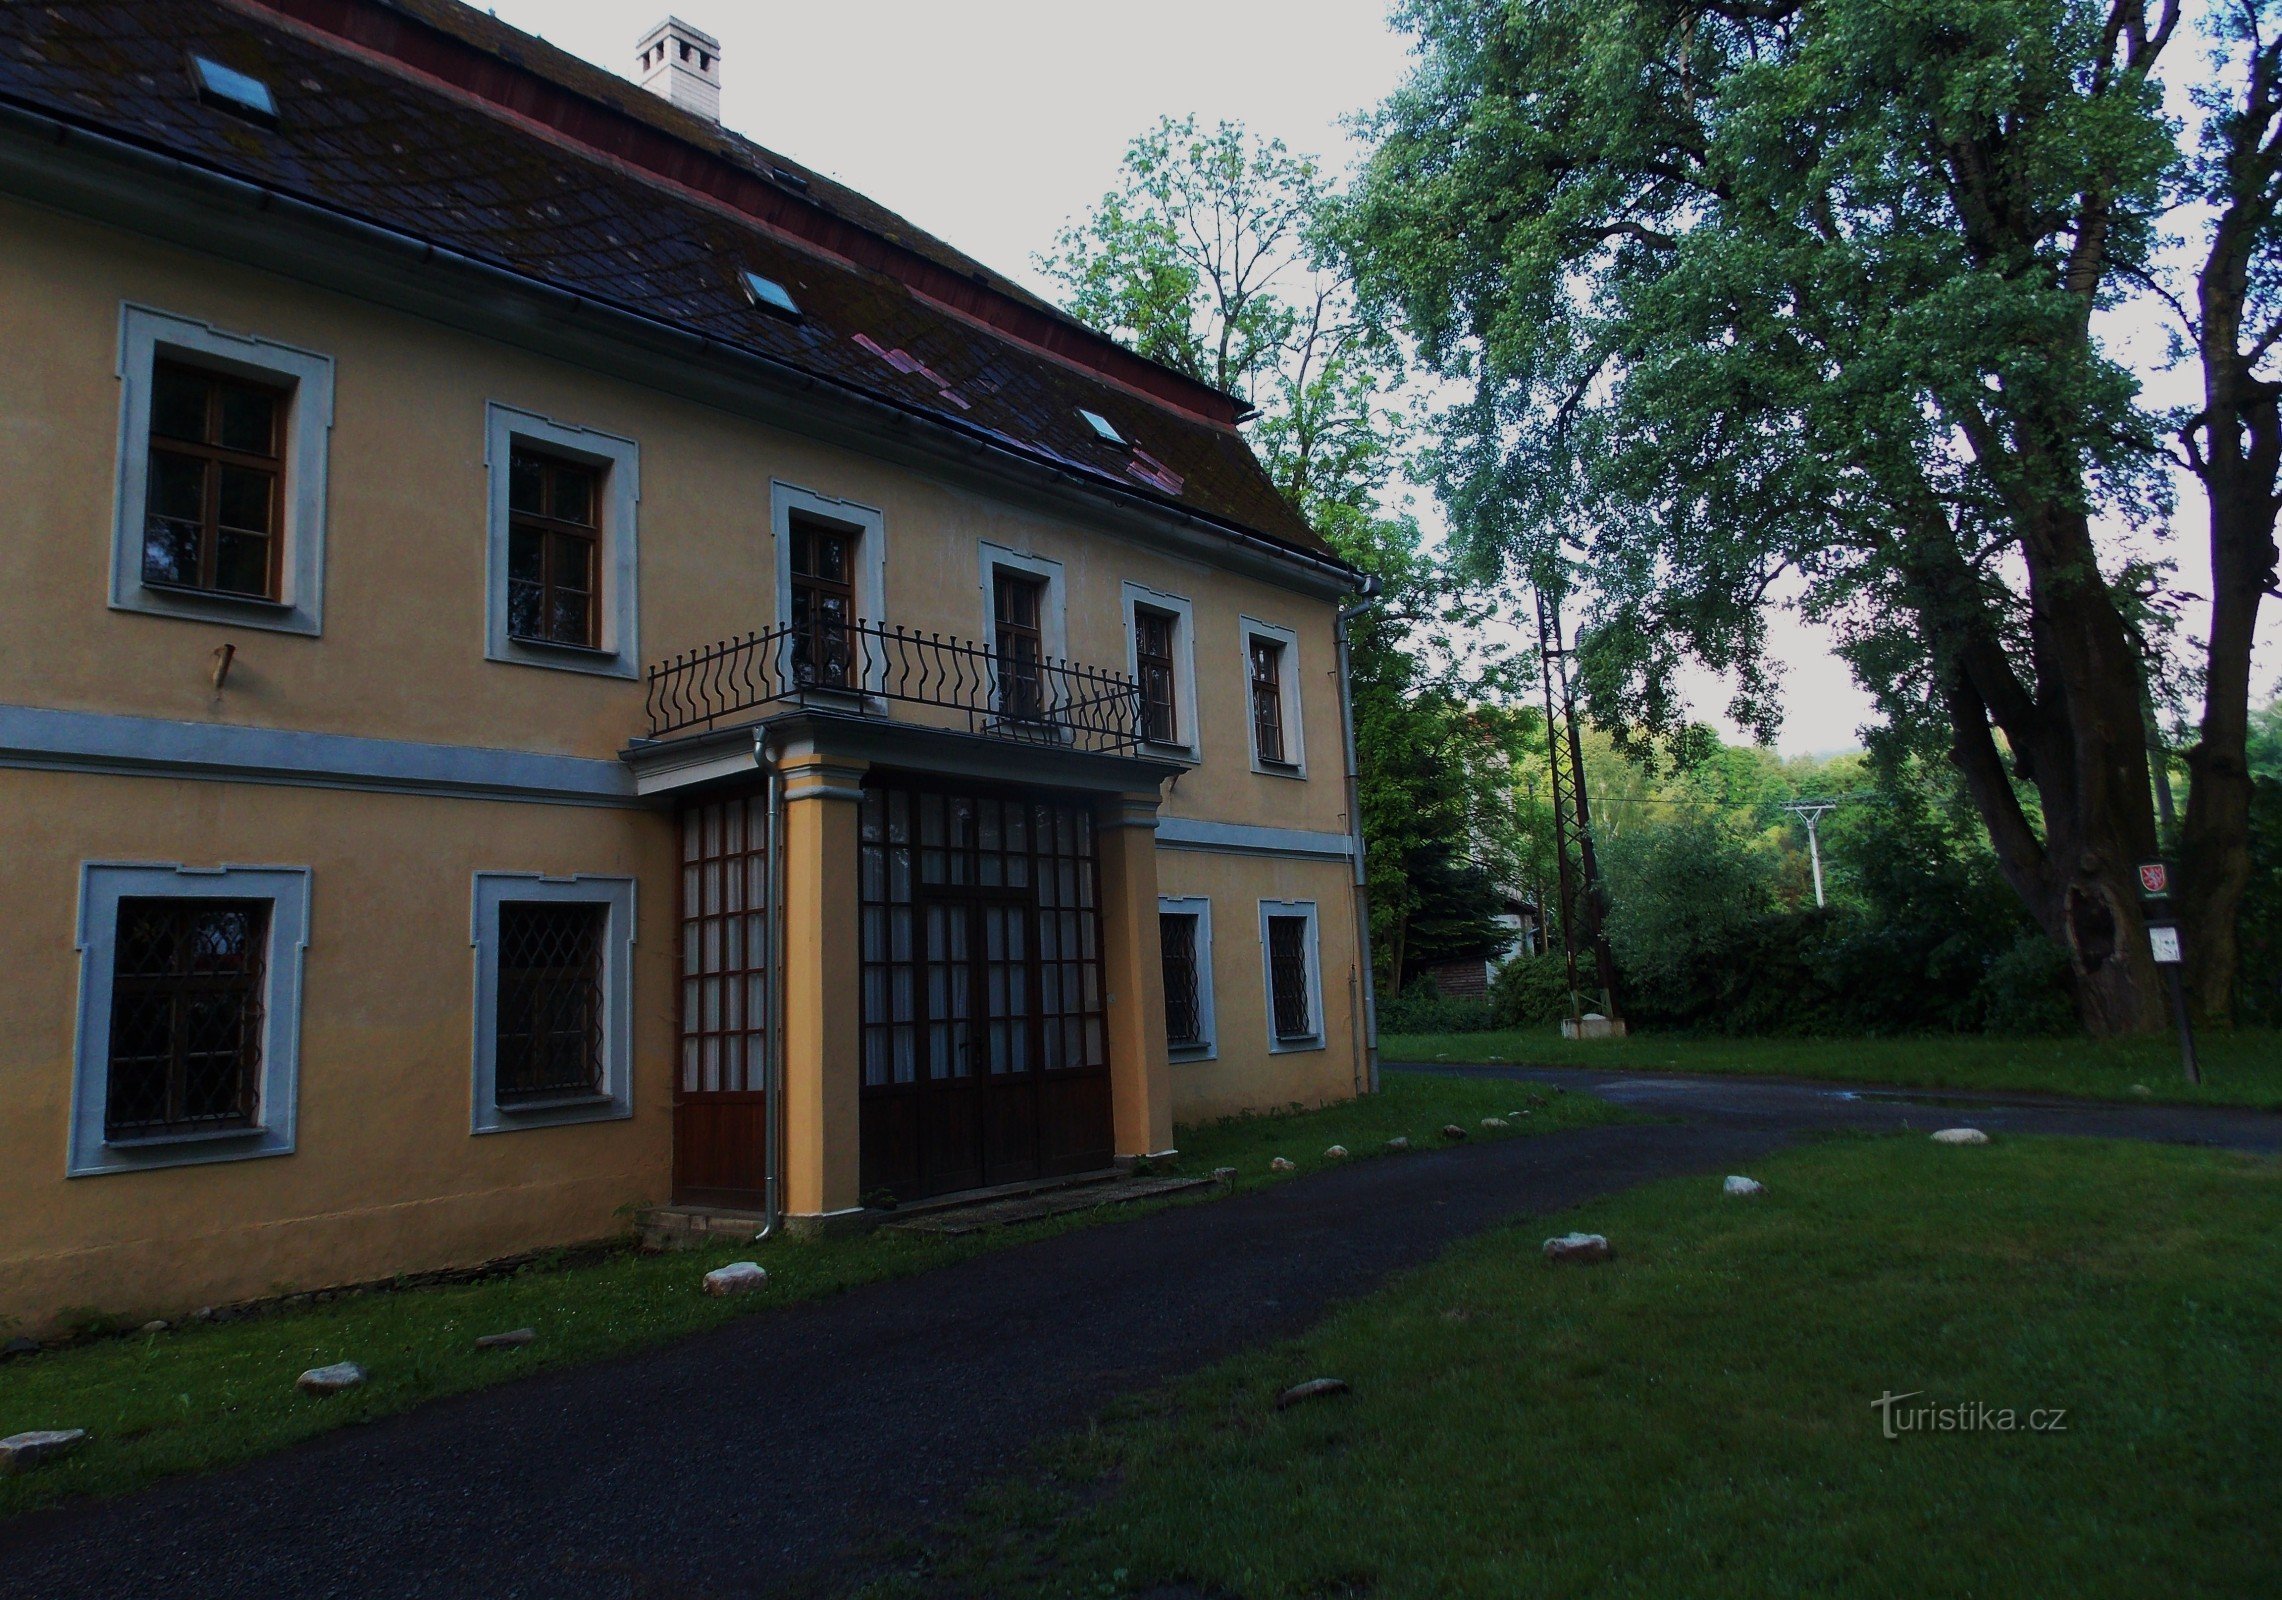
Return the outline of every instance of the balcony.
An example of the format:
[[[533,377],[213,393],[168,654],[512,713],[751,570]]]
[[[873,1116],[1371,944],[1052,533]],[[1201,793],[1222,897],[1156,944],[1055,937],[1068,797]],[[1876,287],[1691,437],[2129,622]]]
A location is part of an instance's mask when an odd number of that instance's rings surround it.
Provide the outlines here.
[[[954,637],[857,620],[846,624],[776,628],[675,655],[646,671],[648,738],[664,740],[755,723],[780,710],[804,710],[886,719],[892,706],[913,708],[895,721],[1086,754],[1131,755],[1141,751],[1142,723],[1138,684],[1125,674],[1065,660],[1012,658]]]

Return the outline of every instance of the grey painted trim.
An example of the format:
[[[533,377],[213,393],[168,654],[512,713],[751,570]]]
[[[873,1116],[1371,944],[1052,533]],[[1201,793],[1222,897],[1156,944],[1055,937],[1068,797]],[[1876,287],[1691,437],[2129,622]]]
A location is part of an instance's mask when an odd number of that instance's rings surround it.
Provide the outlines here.
[[[1254,773],[1305,781],[1307,773],[1300,636],[1295,630],[1246,615],[1239,617],[1238,636],[1247,746]],[[1251,699],[1250,643],[1255,636],[1270,639],[1283,645],[1279,689],[1283,704],[1286,762],[1270,763],[1261,757],[1250,711]]]
[[[978,540],[978,581],[983,629],[979,637],[985,649],[995,652],[997,630],[995,570],[1001,568],[1042,581],[1045,600],[1041,608],[1041,648],[1049,659],[1068,659],[1067,616],[1067,592],[1063,562],[1016,549],[988,539]]]
[[[1169,504],[1073,470],[1048,455],[927,410],[808,373],[758,352],[462,254],[444,245],[269,189],[26,108],[0,105],[0,186],[35,202],[370,301],[906,465],[925,466],[978,491],[1096,524],[1105,531],[1322,599],[1357,593],[1362,575],[1331,558],[1295,549],[1205,513]]]
[[[1160,815],[1157,825],[1159,847],[1210,852],[1344,860],[1350,857],[1354,846],[1348,833],[1274,827]]]
[[[636,933],[636,882],[630,877],[575,876],[560,879],[532,873],[478,871],[473,878],[471,930],[475,974],[470,1135],[477,1135],[628,1118],[632,1115],[632,954]],[[507,901],[605,905],[609,908],[604,940],[604,1094],[593,1099],[502,1108],[496,1100],[496,1035],[499,970],[499,910]]]
[[[1169,1059],[1177,1064],[1218,1059],[1218,1045],[1212,929],[1212,903],[1207,896],[1161,896],[1158,902],[1160,915],[1173,914],[1193,915],[1197,919],[1196,956],[1199,978],[1199,1005],[1202,1043],[1185,1047],[1168,1044]]]
[[[311,926],[311,873],[307,867],[188,867],[172,864],[88,862],[83,864],[76,938],[80,970],[66,1176],[79,1177],[287,1155],[295,1149],[304,956]],[[259,1126],[244,1131],[110,1144],[105,1131],[118,902],[125,897],[270,899],[272,905],[266,958]]]
[[[1275,1054],[1323,1050],[1327,1048],[1326,1003],[1320,966],[1320,927],[1317,901],[1260,900],[1259,905],[1259,949],[1265,1007],[1264,1020],[1269,1052]],[[1269,958],[1268,922],[1272,916],[1301,916],[1306,920],[1306,958],[1312,1031],[1308,1036],[1285,1039],[1276,1034],[1272,965]]]
[[[487,482],[486,659],[529,666],[630,679],[640,678],[638,576],[639,445],[634,441],[597,430],[566,424],[495,401],[486,402],[485,459]],[[604,469],[601,537],[604,580],[601,650],[587,651],[520,642],[509,634],[509,463],[515,441],[526,440],[552,453]]]
[[[1139,682],[1137,609],[1149,609],[1175,618],[1175,733],[1180,736],[1172,746],[1151,745],[1152,750],[1200,761],[1202,754],[1201,708],[1197,693],[1195,663],[1195,624],[1193,603],[1186,597],[1160,591],[1128,579],[1120,587],[1129,676]]]
[[[204,322],[123,301],[116,373],[121,389],[108,605],[112,608],[205,623],[315,636],[322,631],[327,466],[333,415],[334,362],[327,356],[254,336],[223,332]],[[149,459],[150,410],[154,364],[160,351],[191,364],[283,386],[292,391],[287,402],[280,603],[186,592],[145,585],[141,578]]]
[[[127,715],[0,705],[0,767],[303,786],[493,800],[608,806],[638,805],[633,778],[620,761],[216,723],[193,723]]]

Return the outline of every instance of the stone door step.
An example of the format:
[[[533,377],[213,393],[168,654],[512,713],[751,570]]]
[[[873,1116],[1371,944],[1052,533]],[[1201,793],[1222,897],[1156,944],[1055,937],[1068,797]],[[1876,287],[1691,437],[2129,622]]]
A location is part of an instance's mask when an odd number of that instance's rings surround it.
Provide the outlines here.
[[[897,1231],[954,1236],[1215,1186],[1218,1180],[1207,1177],[1156,1176],[1140,1178],[1114,1177],[1006,1196],[945,1197],[943,1201],[927,1203],[925,1209],[905,1208],[881,1226]]]

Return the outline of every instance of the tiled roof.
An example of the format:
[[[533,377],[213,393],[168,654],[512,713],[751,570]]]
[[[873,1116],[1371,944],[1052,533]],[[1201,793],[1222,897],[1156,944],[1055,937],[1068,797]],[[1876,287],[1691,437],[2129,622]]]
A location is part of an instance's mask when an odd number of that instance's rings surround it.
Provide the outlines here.
[[[148,0],[0,6],[0,97],[755,353],[982,435],[1013,451],[1322,556],[1327,549],[1276,491],[1235,426],[1235,401],[1114,347],[1012,284],[860,196],[452,0]],[[193,52],[263,79],[276,99],[276,126],[262,127],[200,100],[187,66]],[[804,314],[796,321],[755,309],[741,279],[749,270],[786,284]],[[1108,417],[1131,447],[1106,445],[1080,416],[1080,407]]]

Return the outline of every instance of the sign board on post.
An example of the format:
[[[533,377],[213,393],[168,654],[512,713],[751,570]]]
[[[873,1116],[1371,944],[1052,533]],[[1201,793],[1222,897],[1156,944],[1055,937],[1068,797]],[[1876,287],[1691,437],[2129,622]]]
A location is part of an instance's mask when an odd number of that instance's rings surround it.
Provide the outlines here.
[[[2151,945],[2152,960],[2160,965],[2178,965],[2182,959],[2179,931],[2175,924],[2151,924],[2148,929]]]

